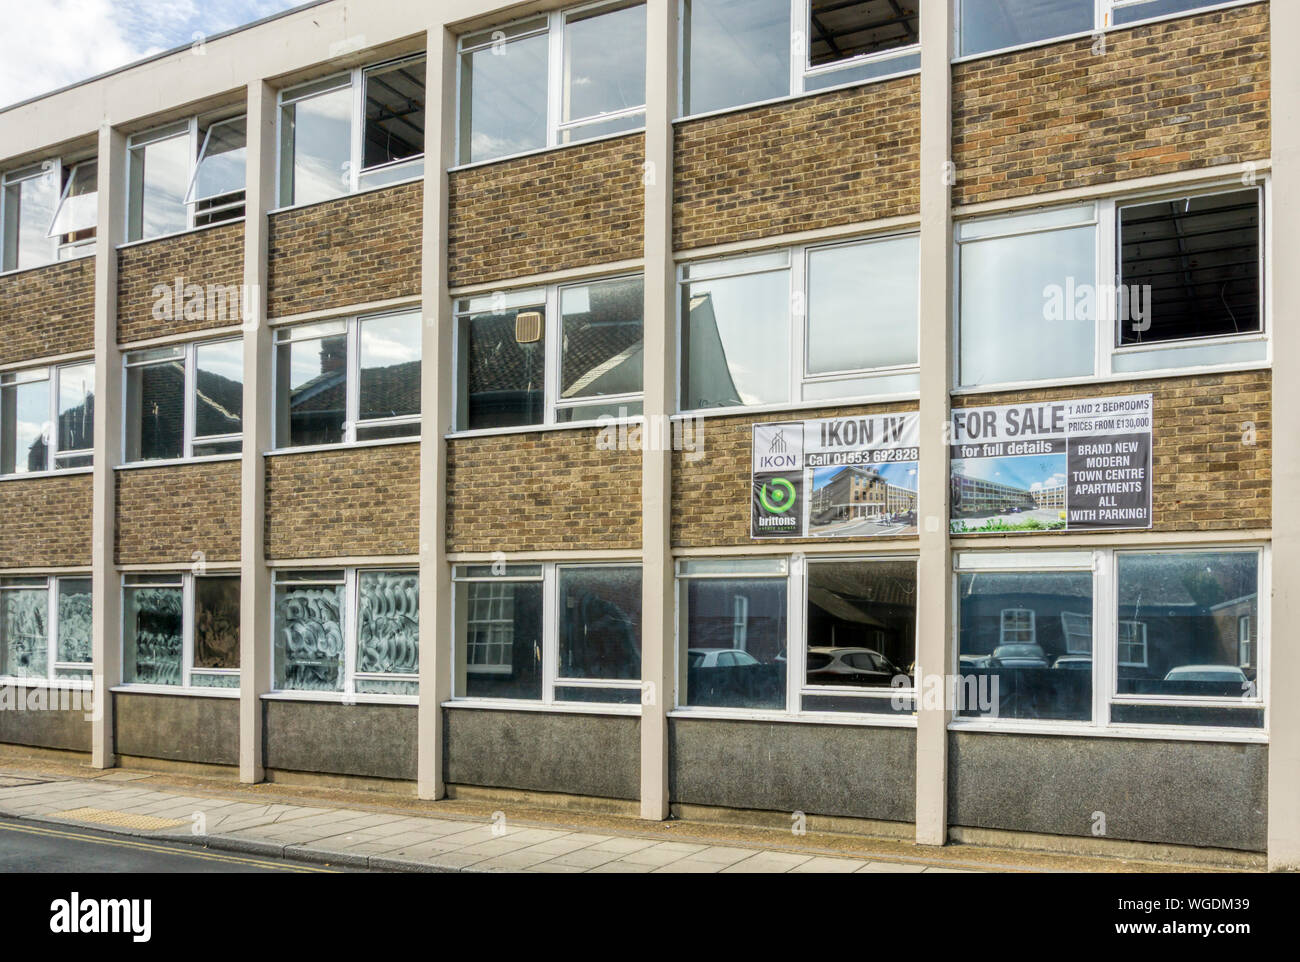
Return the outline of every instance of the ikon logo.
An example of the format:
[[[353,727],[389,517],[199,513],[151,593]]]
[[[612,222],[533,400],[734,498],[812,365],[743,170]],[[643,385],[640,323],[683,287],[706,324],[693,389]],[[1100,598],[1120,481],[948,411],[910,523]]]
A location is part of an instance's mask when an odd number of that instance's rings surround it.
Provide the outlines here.
[[[799,467],[799,455],[790,453],[790,445],[786,438],[784,429],[777,429],[773,434],[768,446],[767,452],[758,458],[757,469],[765,470],[793,469]]]

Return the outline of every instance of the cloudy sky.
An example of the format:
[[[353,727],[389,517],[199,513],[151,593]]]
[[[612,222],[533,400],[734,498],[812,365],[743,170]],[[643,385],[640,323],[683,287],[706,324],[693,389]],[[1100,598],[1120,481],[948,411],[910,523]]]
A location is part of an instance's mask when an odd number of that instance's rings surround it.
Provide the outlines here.
[[[164,50],[192,43],[197,34],[211,35],[299,5],[305,0],[0,0],[0,96],[0,108],[124,65]]]

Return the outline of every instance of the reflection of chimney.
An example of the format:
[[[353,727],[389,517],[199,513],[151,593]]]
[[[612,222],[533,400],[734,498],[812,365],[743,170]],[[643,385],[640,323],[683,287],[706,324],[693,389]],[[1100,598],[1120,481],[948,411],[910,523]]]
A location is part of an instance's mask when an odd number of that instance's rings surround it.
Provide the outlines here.
[[[323,338],[321,342],[320,359],[320,366],[322,374],[342,373],[346,368],[346,336],[339,336]]]

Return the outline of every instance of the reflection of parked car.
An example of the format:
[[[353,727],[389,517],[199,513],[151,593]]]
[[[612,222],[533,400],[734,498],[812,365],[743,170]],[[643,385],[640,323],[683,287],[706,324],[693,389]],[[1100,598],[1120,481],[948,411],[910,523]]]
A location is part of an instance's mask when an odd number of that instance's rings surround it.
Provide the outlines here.
[[[964,655],[959,656],[959,664],[962,669],[974,669],[987,668],[989,663],[989,656]]]
[[[1249,681],[1240,668],[1234,666],[1212,665],[1188,665],[1173,668],[1166,675],[1163,681],[1180,682],[1206,682],[1228,684],[1246,685]]]
[[[1063,655],[1056,658],[1052,666],[1055,669],[1082,670],[1091,670],[1092,666],[1092,660],[1090,655]]]
[[[807,675],[810,684],[837,684],[888,685],[893,678],[905,674],[879,652],[870,649],[851,647],[810,647],[807,653]]]
[[[1006,667],[1047,668],[1049,664],[1043,649],[1037,644],[1014,644],[1000,646],[995,649],[989,660],[989,667]]]
[[[760,664],[757,660],[746,651],[739,649],[688,649],[688,667],[692,669],[707,668],[720,668],[750,666]]]

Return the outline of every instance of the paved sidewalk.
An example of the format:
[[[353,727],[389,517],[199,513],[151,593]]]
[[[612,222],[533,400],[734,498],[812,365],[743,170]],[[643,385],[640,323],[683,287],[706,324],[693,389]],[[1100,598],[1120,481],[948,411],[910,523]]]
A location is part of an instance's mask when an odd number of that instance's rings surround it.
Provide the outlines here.
[[[875,860],[780,850],[771,846],[720,845],[674,841],[628,833],[608,834],[512,823],[503,816],[488,819],[462,815],[429,817],[279,803],[260,804],[218,794],[188,795],[143,786],[149,776],[120,770],[85,779],[0,769],[0,815],[82,826],[136,836],[192,843],[216,849],[386,871],[438,872],[473,871],[568,873],[835,873],[950,872],[975,870],[903,860]]]

